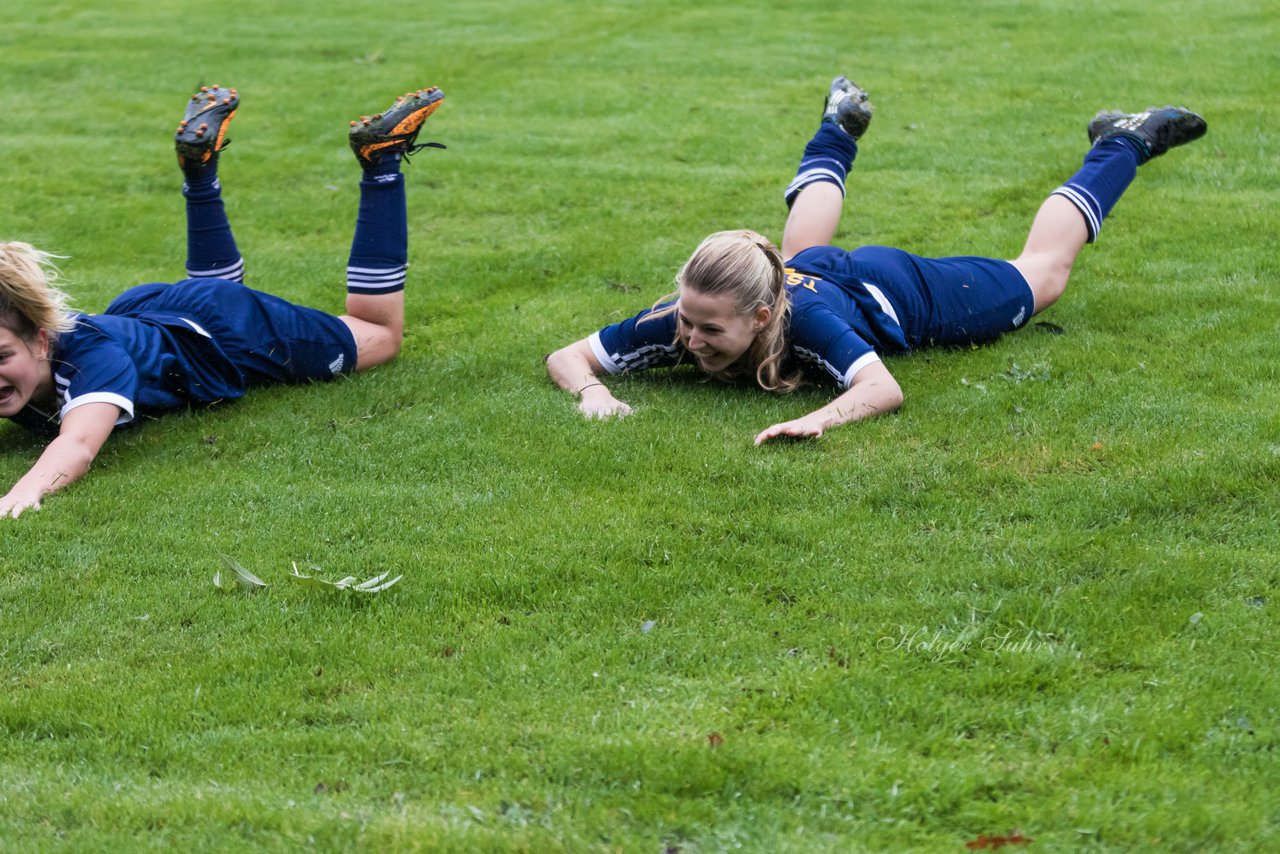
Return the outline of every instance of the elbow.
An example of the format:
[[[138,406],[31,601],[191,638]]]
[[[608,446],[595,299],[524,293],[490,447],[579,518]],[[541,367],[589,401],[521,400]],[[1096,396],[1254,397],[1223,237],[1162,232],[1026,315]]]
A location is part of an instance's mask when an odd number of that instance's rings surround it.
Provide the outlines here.
[[[544,361],[548,375],[554,380],[563,370],[568,353],[572,345],[562,348],[544,357]]]
[[[888,391],[886,412],[894,412],[901,408],[904,398],[901,388],[895,383]]]
[[[588,341],[584,339],[565,346],[545,357],[545,362],[548,374],[553,381],[565,388],[570,388],[585,376],[595,377],[599,372],[599,365],[595,363]]]
[[[883,379],[876,380],[873,387],[868,388],[869,395],[868,401],[875,414],[886,414],[897,411],[903,403],[903,394],[900,386],[892,376],[888,376]]]

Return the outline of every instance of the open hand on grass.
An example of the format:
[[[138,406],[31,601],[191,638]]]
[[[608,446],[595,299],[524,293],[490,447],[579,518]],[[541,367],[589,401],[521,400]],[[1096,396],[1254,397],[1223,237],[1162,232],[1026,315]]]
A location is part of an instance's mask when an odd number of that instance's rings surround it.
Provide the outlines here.
[[[578,408],[587,418],[604,420],[616,417],[624,417],[632,413],[632,408],[626,403],[615,398],[607,388],[601,384],[584,390]]]
[[[25,494],[16,489],[0,499],[0,518],[17,518],[24,512],[29,510],[33,511],[41,509],[41,494]]]
[[[796,419],[771,426],[754,437],[756,446],[780,437],[798,439],[815,439],[821,437],[827,429],[851,422],[897,410],[902,405],[903,396],[899,385],[881,362],[874,362],[863,367],[855,376],[849,388],[825,406]]]
[[[588,339],[584,338],[549,355],[545,360],[549,375],[558,386],[566,391],[580,395],[578,409],[586,418],[605,420],[631,414],[632,410],[628,404],[615,398],[600,378],[606,372],[595,355]]]
[[[776,424],[757,434],[754,441],[757,446],[771,440],[784,437],[798,439],[816,439],[823,435],[825,427],[825,418],[819,413],[815,412],[794,420]]]

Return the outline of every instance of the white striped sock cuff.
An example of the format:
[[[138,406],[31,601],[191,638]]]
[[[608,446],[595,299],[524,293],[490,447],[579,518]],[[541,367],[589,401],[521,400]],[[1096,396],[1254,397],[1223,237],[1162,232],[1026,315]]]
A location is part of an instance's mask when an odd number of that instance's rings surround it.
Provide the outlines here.
[[[396,267],[386,268],[373,268],[349,266],[347,270],[347,289],[349,293],[378,294],[393,293],[404,289],[407,275],[407,263]]]
[[[242,283],[244,279],[244,258],[238,258],[234,263],[219,268],[201,269],[195,269],[189,266],[187,268],[187,274],[189,278],[215,278]]]
[[[799,171],[784,193],[784,198],[789,204],[799,192],[810,184],[822,182],[833,183],[839,188],[843,197],[845,193],[845,176],[842,170],[833,169],[815,165]]]
[[[1068,184],[1060,187],[1051,194],[1061,196],[1073,204],[1081,213],[1084,219],[1088,233],[1088,243],[1095,242],[1100,231],[1102,222],[1100,205],[1090,192],[1077,185]]]

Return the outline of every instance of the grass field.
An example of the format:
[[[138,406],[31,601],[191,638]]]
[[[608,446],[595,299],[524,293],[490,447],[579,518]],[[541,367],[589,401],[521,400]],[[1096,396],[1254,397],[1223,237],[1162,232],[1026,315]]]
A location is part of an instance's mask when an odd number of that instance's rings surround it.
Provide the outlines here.
[[[9,14],[0,34],[0,235],[57,251],[80,308],[96,312],[127,285],[180,278],[185,237],[170,135],[190,86],[237,85],[244,99],[220,173],[252,285],[338,312],[359,174],[345,144],[345,122],[411,87],[437,83],[449,96],[423,136],[449,144],[408,167],[412,260],[407,341],[399,362],[338,383],[258,392],[237,404],[167,417],[113,437],[88,478],[0,529],[0,851],[954,851],[1020,830],[1026,851],[1266,851],[1280,847],[1277,759],[1280,465],[1278,18],[1265,0],[766,2],[222,2],[68,0]],[[1064,334],[1033,328],[976,350],[924,352],[889,362],[907,397],[900,414],[842,428],[819,441],[752,448],[756,431],[821,405],[829,388],[778,398],[671,372],[615,382],[637,414],[619,423],[587,423],[546,379],[541,356],[666,294],[677,266],[708,231],[747,226],[780,238],[785,187],[835,72],[866,85],[879,108],[852,175],[840,245],[890,244],[926,254],[1016,255],[1037,205],[1078,166],[1094,110],[1183,102],[1208,116],[1210,135],[1143,168],[1046,320]],[[291,562],[333,578],[391,572],[405,579],[378,597],[326,595],[288,581]],[[13,483],[41,446],[8,425],[0,431],[0,472]],[[252,596],[212,586],[225,554],[270,584]]]

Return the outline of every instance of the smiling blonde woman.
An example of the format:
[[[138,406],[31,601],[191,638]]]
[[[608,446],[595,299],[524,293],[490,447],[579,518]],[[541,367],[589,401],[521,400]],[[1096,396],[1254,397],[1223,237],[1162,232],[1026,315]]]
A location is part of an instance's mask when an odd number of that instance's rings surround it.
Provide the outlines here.
[[[1105,218],[1145,162],[1206,133],[1205,119],[1181,107],[1150,108],[1141,113],[1100,112],[1087,126],[1091,146],[1080,169],[1041,204],[1021,254],[1011,261],[972,256],[926,258],[895,248],[868,246],[849,252],[831,245],[843,208],[845,181],[873,112],[866,92],[842,76],[832,81],[819,129],[806,147],[795,177],[784,194],[790,208],[780,252],[768,239],[752,231],[725,231],[705,238],[676,276],[677,291],[631,318],[606,327],[551,354],[546,361],[549,375],[558,386],[580,397],[578,408],[586,417],[605,418],[629,415],[632,408],[615,397],[602,379],[607,375],[691,362],[707,374],[725,380],[747,377],[767,391],[790,393],[808,376],[832,381],[843,392],[827,405],[793,420],[773,425],[755,435],[756,445],[779,437],[816,438],[835,426],[898,409],[903,393],[880,357],[924,347],[980,343],[1021,327],[1060,298],[1079,250],[1095,240]]]

